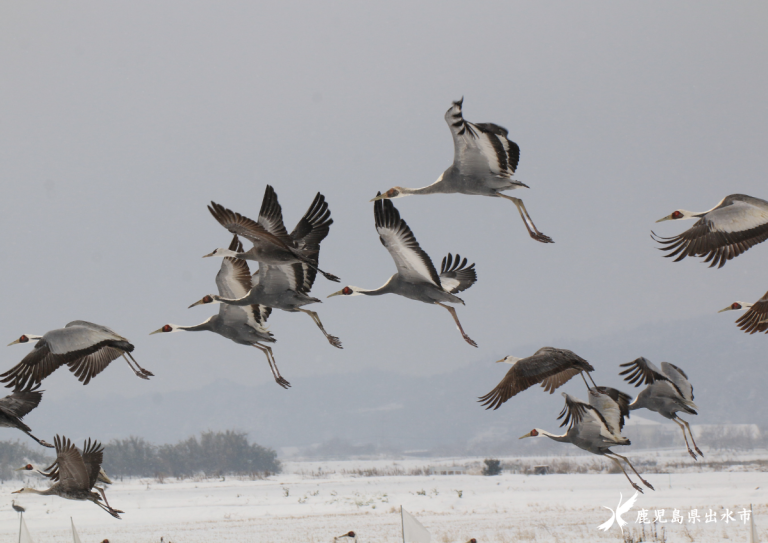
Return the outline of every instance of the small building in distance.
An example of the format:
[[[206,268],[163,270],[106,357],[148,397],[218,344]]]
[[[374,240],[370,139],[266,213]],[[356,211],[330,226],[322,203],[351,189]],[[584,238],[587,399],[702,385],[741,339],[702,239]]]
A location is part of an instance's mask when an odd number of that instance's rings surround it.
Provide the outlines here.
[[[538,465],[533,467],[534,469],[534,475],[544,475],[548,474],[549,466],[547,465]]]

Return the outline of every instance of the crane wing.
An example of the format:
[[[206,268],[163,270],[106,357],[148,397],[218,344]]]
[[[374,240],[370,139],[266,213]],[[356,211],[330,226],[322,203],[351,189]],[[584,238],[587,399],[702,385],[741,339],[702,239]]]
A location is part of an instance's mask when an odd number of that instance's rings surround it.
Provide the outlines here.
[[[235,299],[243,298],[250,292],[253,280],[246,260],[227,257],[222,260],[221,266],[216,278],[216,283],[219,295],[226,298]],[[266,332],[264,325],[272,309],[257,304],[246,306],[238,306],[227,304],[220,304],[219,315],[226,319],[246,321],[248,325],[257,330]],[[236,234],[230,245],[230,250],[242,252],[242,245]]]
[[[304,270],[301,264],[296,264],[276,266],[260,264],[259,273],[259,286],[266,294],[278,294],[290,290],[300,292],[304,287],[304,278],[303,274]]]
[[[572,378],[580,373],[581,370],[577,368],[568,368],[547,378],[542,381],[541,385],[545,392],[553,394],[555,390],[567,382]]]
[[[104,363],[101,357],[110,355],[102,355],[92,358],[87,358],[92,354],[97,353],[103,349],[111,349],[110,353],[118,351],[118,357],[123,351],[109,347],[109,344],[117,341],[113,339],[103,339],[98,343],[92,344],[78,350],[66,351],[61,354],[53,353],[48,340],[50,336],[57,336],[59,332],[72,332],[78,336],[90,334],[92,332],[99,333],[82,327],[55,330],[46,334],[25,357],[21,362],[6,372],[0,375],[0,382],[6,383],[6,387],[24,388],[33,383],[39,383],[62,365],[74,363],[86,358],[86,365],[91,361],[98,366],[96,359]],[[69,341],[58,342],[59,349],[67,345],[75,347],[89,344],[77,336]],[[131,345],[126,342],[126,346]]]
[[[272,186],[268,185],[266,187],[258,220],[258,224],[271,234],[279,239],[287,245],[293,246],[293,239],[289,237],[283,222],[281,207],[276,194]]]
[[[389,199],[375,200],[374,208],[375,223],[381,242],[389,252],[395,262],[399,275],[407,281],[415,283],[430,283],[437,287],[442,289],[438,275],[430,258],[420,247],[412,232],[397,210]]]
[[[54,438],[54,445],[57,453],[56,464],[58,471],[59,482],[64,488],[81,489],[91,490],[89,474],[82,457],[80,453],[67,437],[56,435]]]
[[[619,425],[619,430],[623,429],[625,418],[629,418],[630,414],[629,406],[632,400],[631,396],[616,389],[610,387],[598,386],[597,390],[604,394],[608,395],[618,406],[620,414]]]
[[[478,174],[485,175],[489,173],[502,178],[509,178],[514,174],[518,164],[520,151],[518,145],[507,138],[508,131],[502,127],[489,123],[482,123],[474,124],[464,120],[462,113],[463,99],[453,103],[452,107],[446,112],[445,119],[448,124],[452,134],[454,143],[454,166],[461,174],[468,175]]]
[[[82,460],[88,475],[89,487],[90,490],[97,481],[103,460],[103,446],[97,441],[93,441],[89,438],[84,444],[82,455]]]
[[[650,384],[659,380],[669,380],[654,364],[644,357],[640,357],[631,362],[622,364],[619,366],[628,368],[618,375],[628,375],[623,379],[631,384],[633,384],[637,387],[643,384]]]
[[[706,257],[705,262],[711,262],[710,267],[721,267],[728,261],[740,255],[753,246],[768,239],[768,202],[744,195],[731,195],[723,199],[713,210],[708,212],[688,230],[676,236],[666,237],[655,236],[655,240],[661,244],[660,250],[667,252],[664,257],[675,257],[675,263],[688,256]]]
[[[606,432],[610,435],[610,431],[607,423],[603,415],[593,406],[569,395],[567,393],[563,393],[566,403],[558,418],[563,420],[559,427],[567,426],[569,431],[581,425],[598,424],[602,426]]]
[[[693,393],[693,387],[688,380],[687,376],[682,369],[668,362],[662,362],[661,367],[662,371],[674,385],[676,389],[680,392],[684,399],[692,402],[694,398]]]
[[[291,238],[295,240],[299,248],[314,252],[311,257],[318,261],[319,256],[320,244],[328,235],[330,226],[333,222],[324,196],[318,192],[308,210],[296,226],[291,234]],[[316,277],[317,270],[304,264],[297,264],[302,270],[303,275],[301,292],[306,293],[310,291]]]
[[[736,322],[740,329],[751,334],[758,332],[764,332],[768,333],[768,292],[742,315]]]
[[[300,248],[312,249],[319,250],[320,243],[328,236],[330,225],[334,223],[330,216],[330,212],[324,196],[318,192],[308,210],[296,226],[290,235],[292,239],[296,241]]]
[[[238,213],[230,210],[212,201],[208,208],[210,212],[217,221],[229,231],[234,234],[244,237],[255,244],[269,243],[281,247],[285,247],[285,243],[278,237],[270,233],[261,225],[257,222]]]
[[[544,347],[531,356],[516,361],[499,384],[489,393],[478,399],[486,409],[497,409],[505,402],[520,392],[538,383],[542,383],[546,390],[551,393],[581,371],[593,371],[594,369],[588,362],[569,350]]]
[[[4,412],[20,419],[38,406],[42,398],[43,391],[38,390],[40,385],[29,386],[23,390],[15,390],[12,394],[0,399],[0,410]]]
[[[64,328],[49,331],[43,337],[52,354],[59,355],[74,353],[87,353],[94,352],[101,345],[112,341],[128,341],[108,328],[83,321],[73,321]]]
[[[474,268],[474,263],[467,267],[467,258],[462,259],[457,253],[455,261],[450,253],[442,261],[440,274],[439,278],[443,289],[454,294],[461,292],[469,288],[476,282],[477,278],[476,272]]]
[[[111,362],[124,354],[124,350],[110,346],[105,345],[97,351],[82,357],[68,364],[70,370],[85,386],[89,383],[91,379],[106,369]]]
[[[607,394],[601,392],[592,388],[589,392],[589,403],[592,407],[596,408],[603,418],[610,433],[618,440],[622,440],[621,431],[623,424],[623,418],[621,414],[619,404],[615,401]]]
[[[111,329],[105,326],[93,323],[86,321],[79,320],[75,320],[65,325],[65,328],[76,327],[82,327],[87,328],[101,334],[105,337],[110,337],[117,340],[122,340],[127,341],[126,339],[115,332]]]

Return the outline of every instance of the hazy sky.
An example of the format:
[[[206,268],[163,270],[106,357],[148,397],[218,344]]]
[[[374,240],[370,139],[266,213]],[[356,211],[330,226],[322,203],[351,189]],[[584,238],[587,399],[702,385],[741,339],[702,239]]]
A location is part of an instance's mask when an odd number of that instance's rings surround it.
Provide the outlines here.
[[[567,346],[574,341],[647,324],[710,315],[730,328],[734,319],[715,312],[735,300],[755,301],[768,287],[762,267],[768,260],[768,245],[758,246],[716,271],[690,258],[678,264],[663,258],[648,234],[674,235],[693,222],[653,224],[676,209],[707,210],[731,192],[768,198],[764,160],[768,145],[768,7],[765,3],[677,2],[483,2],[379,2],[185,2],[0,3],[0,205],[3,299],[0,326],[4,343],[81,318],[110,326],[136,344],[135,357],[157,377],[141,382],[118,360],[85,389],[64,369],[45,381],[49,396],[136,394],[196,388],[222,377],[249,384],[272,380],[263,355],[206,332],[147,336],[165,323],[197,324],[216,309],[186,307],[213,291],[220,260],[200,258],[231,239],[205,208],[211,199],[256,219],[266,183],[274,186],[291,229],[319,190],[326,196],[335,222],[321,252],[322,268],[343,278],[340,286],[319,278],[312,293],[325,301],[315,306],[329,332],[342,338],[344,351],[331,348],[307,316],[276,311],[270,321],[279,368],[286,378],[380,367],[411,374],[434,374],[472,364],[481,368],[527,344]],[[452,161],[453,145],[442,115],[462,95],[467,120],[501,124],[522,149],[517,177],[531,187],[513,193],[523,199],[537,227],[557,242],[549,246],[530,240],[513,205],[506,200],[454,195],[403,198],[393,201],[436,266],[448,251],[475,261],[479,282],[461,295],[468,305],[457,310],[465,329],[481,348],[464,344],[446,310],[394,296],[324,299],[346,284],[376,289],[396,270],[375,232],[370,197],[395,185],[418,187],[432,183]],[[20,361],[29,347],[15,346],[2,350],[3,369]]]

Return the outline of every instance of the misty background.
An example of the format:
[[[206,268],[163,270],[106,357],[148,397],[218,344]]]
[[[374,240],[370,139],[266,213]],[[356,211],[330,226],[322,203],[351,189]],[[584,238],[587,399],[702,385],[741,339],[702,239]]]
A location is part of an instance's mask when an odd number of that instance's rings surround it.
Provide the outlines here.
[[[556,431],[563,398],[531,389],[494,412],[484,412],[475,399],[493,388],[509,366],[493,364],[505,355],[527,356],[543,345],[572,349],[595,365],[597,383],[618,386],[618,364],[643,356],[683,367],[693,383],[701,424],[753,423],[765,426],[765,336],[743,334],[732,324],[738,314],[716,312],[736,300],[753,302],[765,293],[768,246],[759,245],[717,271],[691,258],[676,264],[663,258],[648,234],[675,235],[693,222],[653,222],[677,209],[705,211],[733,192],[766,198],[765,163],[768,80],[768,5],[757,3],[676,2],[614,3],[451,2],[364,4],[349,2],[221,2],[0,3],[0,239],[2,295],[0,330],[6,343],[81,319],[107,325],[136,344],[135,357],[156,377],[141,381],[118,359],[85,388],[64,368],[44,381],[44,402],[24,419],[39,437],[115,439],[135,435],[163,444],[207,430],[239,429],[260,445],[286,450],[334,441],[418,450],[508,442],[537,427]],[[207,332],[147,336],[166,323],[197,325],[218,308],[186,306],[214,290],[220,260],[200,258],[232,238],[205,210],[211,199],[255,219],[266,184],[275,186],[288,229],[297,222],[319,190],[326,196],[335,222],[321,252],[321,268],[342,277],[340,286],[318,277],[312,293],[324,302],[315,306],[328,332],[342,338],[344,350],[333,349],[307,316],[274,311],[269,321],[277,364],[293,387],[286,391],[275,385],[263,355]],[[466,120],[504,125],[522,150],[516,177],[532,188],[518,190],[538,228],[556,241],[552,246],[532,241],[511,202],[454,194],[393,200],[424,249],[437,264],[450,251],[475,261],[479,280],[463,297],[458,316],[479,350],[464,343],[446,311],[396,296],[324,299],[346,284],[376,289],[396,270],[376,236],[370,197],[395,185],[417,187],[432,183],[453,160],[453,145],[443,114],[462,95]],[[3,371],[19,362],[30,347],[18,345],[0,350]],[[575,380],[562,389],[585,399],[585,387]],[[21,437],[8,429],[1,439]]]

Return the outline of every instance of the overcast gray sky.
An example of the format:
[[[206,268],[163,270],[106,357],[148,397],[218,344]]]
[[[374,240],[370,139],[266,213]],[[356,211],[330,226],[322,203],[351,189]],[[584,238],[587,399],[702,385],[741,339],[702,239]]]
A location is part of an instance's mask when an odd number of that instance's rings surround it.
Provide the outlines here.
[[[768,198],[765,176],[768,116],[768,7],[765,3],[677,2],[616,3],[612,2],[384,2],[185,2],[0,3],[0,148],[2,288],[1,336],[6,344],[24,333],[43,333],[78,318],[108,325],[134,342],[139,362],[157,376],[141,382],[118,360],[85,389],[64,369],[45,381],[49,396],[135,394],[197,388],[220,377],[253,384],[272,380],[263,355],[208,333],[147,336],[165,323],[196,324],[211,315],[212,308],[186,306],[214,290],[220,260],[200,258],[231,239],[205,209],[210,199],[256,218],[266,183],[275,187],[290,229],[320,190],[326,196],[335,222],[321,252],[321,267],[343,278],[340,286],[319,278],[312,293],[325,301],[315,306],[329,332],[343,339],[344,351],[331,348],[307,316],[276,312],[270,321],[279,368],[286,378],[380,367],[408,374],[432,375],[475,363],[481,369],[505,354],[526,355],[515,346],[535,344],[569,347],[569,342],[653,323],[709,316],[732,328],[733,318],[715,312],[735,300],[754,301],[765,292],[768,246],[758,246],[716,271],[692,259],[675,264],[661,256],[648,234],[678,234],[693,222],[653,224],[676,209],[707,210],[731,192]],[[458,195],[403,198],[394,202],[433,262],[457,251],[476,263],[478,283],[465,293],[457,314],[479,350],[464,344],[446,311],[395,296],[324,299],[345,284],[377,288],[396,270],[376,236],[370,197],[395,185],[418,187],[432,183],[452,161],[453,147],[443,112],[462,95],[467,120],[501,124],[522,149],[517,177],[532,188],[518,190],[537,226],[557,242],[549,246],[530,240],[511,202]],[[15,346],[0,350],[3,369],[20,361],[29,347]]]

